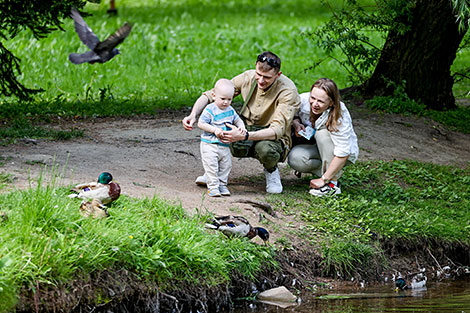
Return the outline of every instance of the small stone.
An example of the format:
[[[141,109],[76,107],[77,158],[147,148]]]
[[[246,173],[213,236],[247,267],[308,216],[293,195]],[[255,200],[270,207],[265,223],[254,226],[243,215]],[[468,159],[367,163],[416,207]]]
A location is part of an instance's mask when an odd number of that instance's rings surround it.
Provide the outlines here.
[[[282,286],[279,287],[267,290],[262,292],[257,296],[258,300],[262,301],[291,302],[295,302],[297,297],[293,295],[286,287]]]

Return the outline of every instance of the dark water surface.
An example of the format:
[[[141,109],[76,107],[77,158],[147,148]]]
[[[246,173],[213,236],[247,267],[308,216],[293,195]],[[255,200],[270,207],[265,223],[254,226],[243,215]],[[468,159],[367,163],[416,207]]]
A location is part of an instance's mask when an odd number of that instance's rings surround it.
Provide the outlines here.
[[[237,307],[234,312],[236,313],[287,312],[304,313],[329,312],[331,313],[374,312],[449,312],[470,313],[470,279],[442,282],[428,282],[427,288],[410,290],[395,292],[393,283],[381,286],[363,288],[355,290],[319,290],[314,293],[304,295],[300,304],[286,308],[282,308],[275,306],[258,303],[247,303],[242,307]]]

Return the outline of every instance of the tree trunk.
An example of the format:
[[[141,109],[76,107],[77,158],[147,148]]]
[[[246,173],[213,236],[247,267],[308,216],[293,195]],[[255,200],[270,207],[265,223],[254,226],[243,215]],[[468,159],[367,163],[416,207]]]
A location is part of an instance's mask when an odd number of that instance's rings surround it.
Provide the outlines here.
[[[399,34],[396,30],[389,31],[381,56],[372,76],[364,85],[365,96],[388,95],[393,94],[393,88],[387,85],[388,80],[399,84],[406,80],[405,90],[410,98],[423,103],[430,109],[444,110],[455,107],[455,99],[452,92],[453,79],[450,73],[451,66],[455,58],[458,47],[463,38],[464,32],[459,32],[458,25],[449,0],[417,0],[415,6],[412,10],[411,28],[403,34]]]

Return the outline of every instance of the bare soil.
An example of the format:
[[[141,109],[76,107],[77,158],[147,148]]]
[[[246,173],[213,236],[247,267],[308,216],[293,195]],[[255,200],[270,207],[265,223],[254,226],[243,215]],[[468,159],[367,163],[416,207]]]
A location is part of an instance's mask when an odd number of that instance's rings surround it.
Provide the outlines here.
[[[254,225],[259,222],[259,209],[241,201],[248,200],[265,202],[266,193],[262,167],[256,159],[233,159],[233,167],[229,179],[230,197],[212,198],[205,196],[206,189],[195,184],[195,178],[203,173],[199,149],[200,130],[186,131],[182,128],[181,121],[188,111],[164,111],[150,117],[75,119],[69,120],[58,119],[48,126],[63,129],[75,128],[84,130],[84,137],[67,141],[60,141],[21,139],[15,144],[0,147],[0,152],[4,165],[0,167],[0,172],[12,174],[14,178],[13,188],[24,188],[35,182],[44,166],[58,165],[63,177],[60,184],[67,185],[96,180],[101,171],[109,171],[121,186],[123,194],[135,197],[151,197],[155,195],[180,204],[191,214],[197,209],[213,212],[217,215],[228,214],[245,215]],[[469,165],[470,155],[470,135],[454,132],[428,119],[371,112],[360,106],[350,107],[353,118],[354,127],[359,139],[360,155],[359,160],[381,160],[408,159],[464,167]],[[267,216],[272,222],[280,226],[281,231],[272,234],[272,242],[283,232],[283,225],[300,222],[277,211],[277,217]],[[296,178],[285,163],[280,165],[283,182],[286,189]]]

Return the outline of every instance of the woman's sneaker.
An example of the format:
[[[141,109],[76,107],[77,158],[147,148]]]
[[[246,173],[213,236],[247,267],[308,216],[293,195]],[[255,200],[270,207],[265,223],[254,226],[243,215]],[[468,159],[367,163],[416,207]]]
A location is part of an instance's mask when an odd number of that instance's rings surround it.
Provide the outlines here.
[[[330,183],[327,184],[319,188],[311,189],[310,189],[309,193],[315,196],[320,196],[318,197],[325,196],[330,196],[334,195],[341,194],[341,189],[338,182],[338,186],[337,186],[330,182]]]

